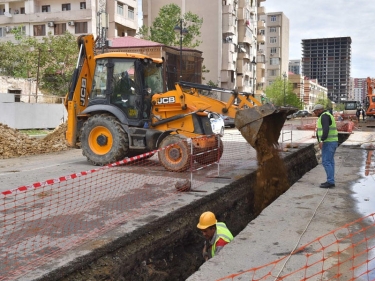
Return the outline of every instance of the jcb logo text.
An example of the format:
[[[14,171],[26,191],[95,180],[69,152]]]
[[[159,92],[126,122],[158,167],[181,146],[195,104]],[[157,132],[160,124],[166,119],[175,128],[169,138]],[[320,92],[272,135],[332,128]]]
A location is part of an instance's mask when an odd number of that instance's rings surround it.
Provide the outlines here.
[[[175,103],[175,97],[162,97],[164,98],[159,98],[157,102],[159,104],[164,104]]]
[[[86,78],[82,78],[81,82],[80,97],[80,104],[81,106],[85,106],[86,97],[87,93],[86,85],[87,83],[85,82],[87,82]]]

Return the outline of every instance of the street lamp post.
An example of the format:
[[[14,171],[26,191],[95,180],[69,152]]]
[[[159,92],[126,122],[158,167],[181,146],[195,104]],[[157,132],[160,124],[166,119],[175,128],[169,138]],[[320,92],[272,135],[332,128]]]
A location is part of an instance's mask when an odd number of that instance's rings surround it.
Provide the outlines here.
[[[286,106],[286,87],[285,89],[286,85],[286,79],[287,75],[285,71],[283,74],[284,82],[284,106]]]
[[[179,80],[181,83],[182,77],[182,44],[183,36],[187,34],[188,34],[188,30],[185,28],[183,28],[183,20],[182,17],[179,21],[179,25],[176,25],[174,29],[175,32],[180,34],[180,65]]]
[[[251,62],[253,70],[253,95],[255,98],[256,90],[255,86],[256,84],[255,69],[256,64],[255,57],[256,56],[253,56],[253,60]]]

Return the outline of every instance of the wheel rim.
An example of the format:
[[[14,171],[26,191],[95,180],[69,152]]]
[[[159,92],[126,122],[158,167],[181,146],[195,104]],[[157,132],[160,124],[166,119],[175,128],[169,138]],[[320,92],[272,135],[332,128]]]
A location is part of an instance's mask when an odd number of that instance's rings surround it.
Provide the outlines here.
[[[111,150],[113,143],[113,137],[110,131],[106,127],[102,126],[98,126],[91,130],[91,131],[89,135],[88,141],[90,149],[96,154],[101,155],[103,155],[107,153]]]
[[[178,163],[181,159],[182,155],[180,147],[176,145],[176,146],[171,147],[166,150],[166,159],[169,161],[174,163]]]

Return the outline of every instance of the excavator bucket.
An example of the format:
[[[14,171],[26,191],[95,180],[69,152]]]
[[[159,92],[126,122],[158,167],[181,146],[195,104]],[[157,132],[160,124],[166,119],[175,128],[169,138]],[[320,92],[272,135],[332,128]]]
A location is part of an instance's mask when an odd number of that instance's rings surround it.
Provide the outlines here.
[[[291,107],[275,107],[274,105],[267,103],[268,104],[253,107],[248,109],[240,110],[236,113],[235,122],[236,127],[251,146],[257,150],[258,158],[261,162],[265,161],[273,157],[273,150],[278,144],[278,140],[283,126],[288,115],[289,115],[297,111],[297,108]]]

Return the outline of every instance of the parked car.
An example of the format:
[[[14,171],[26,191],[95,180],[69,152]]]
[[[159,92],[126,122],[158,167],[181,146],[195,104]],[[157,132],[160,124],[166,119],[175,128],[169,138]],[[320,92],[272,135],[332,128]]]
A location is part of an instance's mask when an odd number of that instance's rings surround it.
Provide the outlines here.
[[[220,115],[221,117],[224,121],[225,128],[226,127],[234,128],[235,126],[234,122],[234,118],[228,116]]]
[[[208,118],[210,119],[212,130],[214,134],[219,134],[220,136],[224,136],[224,128],[225,126],[223,118],[218,114],[217,113],[209,112],[208,113]]]
[[[294,113],[293,112],[293,116],[294,118],[299,117],[309,117],[313,115],[309,112],[305,110],[300,110],[298,111]]]

